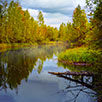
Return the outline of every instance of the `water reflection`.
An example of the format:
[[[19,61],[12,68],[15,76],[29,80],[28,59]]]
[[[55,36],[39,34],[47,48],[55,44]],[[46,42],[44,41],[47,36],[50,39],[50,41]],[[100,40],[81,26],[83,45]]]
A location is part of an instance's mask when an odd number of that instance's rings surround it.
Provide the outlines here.
[[[55,46],[38,46],[40,47],[26,49],[22,49],[9,51],[0,53],[0,90],[4,89],[6,90],[8,88],[13,89],[17,89],[17,86],[21,84],[21,80],[25,79],[27,81],[29,75],[32,71],[34,69],[37,67],[37,70],[39,74],[42,70],[44,61],[47,59],[49,59],[53,57],[53,54],[56,54],[62,50],[66,49],[65,48],[60,46],[61,47]]]
[[[76,100],[79,95],[81,91],[87,93],[87,94],[92,96],[93,97],[98,101],[96,102],[102,102],[102,66],[101,59],[100,57],[100,61],[95,63],[94,66],[74,66],[73,64],[73,66],[65,64],[66,63],[60,63],[59,61],[58,66],[63,66],[64,68],[68,68],[69,70],[73,72],[73,71],[76,72],[84,71],[93,72],[94,74],[94,76],[88,76],[90,77],[83,76],[85,77],[81,76],[71,76],[71,79],[70,77],[62,76],[61,77],[65,78],[65,79],[73,81],[77,83],[77,84],[74,88],[76,87],[77,90],[77,87],[80,87],[78,84],[82,85],[82,87],[84,86],[88,89],[90,89],[94,91],[92,92],[84,91],[83,87],[81,90],[80,88],[78,94],[71,100],[75,100],[75,102],[76,102]]]

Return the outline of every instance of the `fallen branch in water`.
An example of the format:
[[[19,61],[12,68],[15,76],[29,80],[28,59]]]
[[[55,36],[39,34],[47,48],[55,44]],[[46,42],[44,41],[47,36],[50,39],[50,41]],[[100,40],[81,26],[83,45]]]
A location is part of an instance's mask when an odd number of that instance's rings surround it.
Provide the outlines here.
[[[49,74],[58,75],[69,75],[82,76],[93,76],[95,74],[93,73],[88,72],[84,71],[78,72],[72,72],[68,71],[66,72],[48,72]]]
[[[79,72],[72,72],[69,71],[65,72],[47,72],[50,74],[57,75],[59,77],[72,81],[80,84],[87,87],[88,88],[93,89],[95,87],[91,84],[86,83],[88,82],[84,82],[83,78],[85,77],[83,76],[88,76],[93,77],[92,79],[93,81],[94,75],[94,73],[87,72],[83,71]],[[77,80],[67,76],[68,75],[81,76],[81,80]]]

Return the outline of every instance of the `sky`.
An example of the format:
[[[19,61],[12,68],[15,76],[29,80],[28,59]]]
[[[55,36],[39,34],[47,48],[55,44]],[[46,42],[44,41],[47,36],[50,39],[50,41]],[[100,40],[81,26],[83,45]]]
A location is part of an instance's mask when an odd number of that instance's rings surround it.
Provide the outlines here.
[[[60,25],[63,21],[65,24],[69,21],[72,22],[72,17],[74,9],[76,8],[79,3],[82,9],[85,7],[85,0],[20,0],[20,3],[22,7],[24,10],[28,9],[28,10],[31,15],[32,16],[33,16],[35,20],[37,20],[37,16],[40,10],[41,11],[42,11],[44,18],[45,24],[55,27],[59,28]]]

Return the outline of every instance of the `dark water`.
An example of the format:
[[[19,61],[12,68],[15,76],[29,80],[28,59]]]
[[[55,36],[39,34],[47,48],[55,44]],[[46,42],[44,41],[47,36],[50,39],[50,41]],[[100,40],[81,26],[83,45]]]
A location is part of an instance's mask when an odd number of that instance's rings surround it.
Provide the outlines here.
[[[87,87],[87,85],[84,85],[75,81],[76,80],[78,80],[78,77],[73,77],[75,80],[72,81],[73,80],[63,78],[48,74],[49,71],[57,72],[74,71],[78,71],[79,69],[72,66],[69,66],[58,63],[57,57],[58,53],[65,50],[67,46],[63,46],[59,45],[61,46],[41,46],[29,48],[24,48],[17,50],[13,50],[0,53],[0,102],[97,102],[96,98],[99,96],[96,96],[97,91],[90,87]],[[92,77],[85,77],[84,80],[87,84],[91,86],[92,84]],[[85,68],[81,68],[83,70],[85,70]],[[72,77],[72,76],[70,77],[71,79]]]

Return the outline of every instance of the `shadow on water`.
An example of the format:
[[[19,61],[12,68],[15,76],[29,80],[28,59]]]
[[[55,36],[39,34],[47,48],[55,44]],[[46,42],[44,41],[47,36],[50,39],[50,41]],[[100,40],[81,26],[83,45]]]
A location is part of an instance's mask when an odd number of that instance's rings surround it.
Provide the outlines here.
[[[0,53],[0,100],[3,102],[52,102],[88,102],[86,101],[92,102],[96,102],[95,98],[96,99],[100,102],[101,102],[102,84],[102,71],[101,64],[97,63],[97,65],[93,67],[88,67],[70,66],[66,65],[57,61],[57,57],[58,53],[66,49],[66,46],[59,45],[59,46],[48,46],[43,45],[45,46],[40,46],[32,48],[24,48],[17,50],[12,50]],[[68,71],[69,70],[73,72],[86,71],[94,72],[96,73],[94,77],[91,76],[89,77],[84,76],[83,78],[79,76],[60,76],[60,78],[55,76],[51,75],[48,74],[49,71],[56,71],[56,72],[60,71],[60,72],[64,71]],[[16,91],[16,95],[14,94],[15,92],[13,91]],[[84,99],[82,101],[81,97],[82,98]]]

